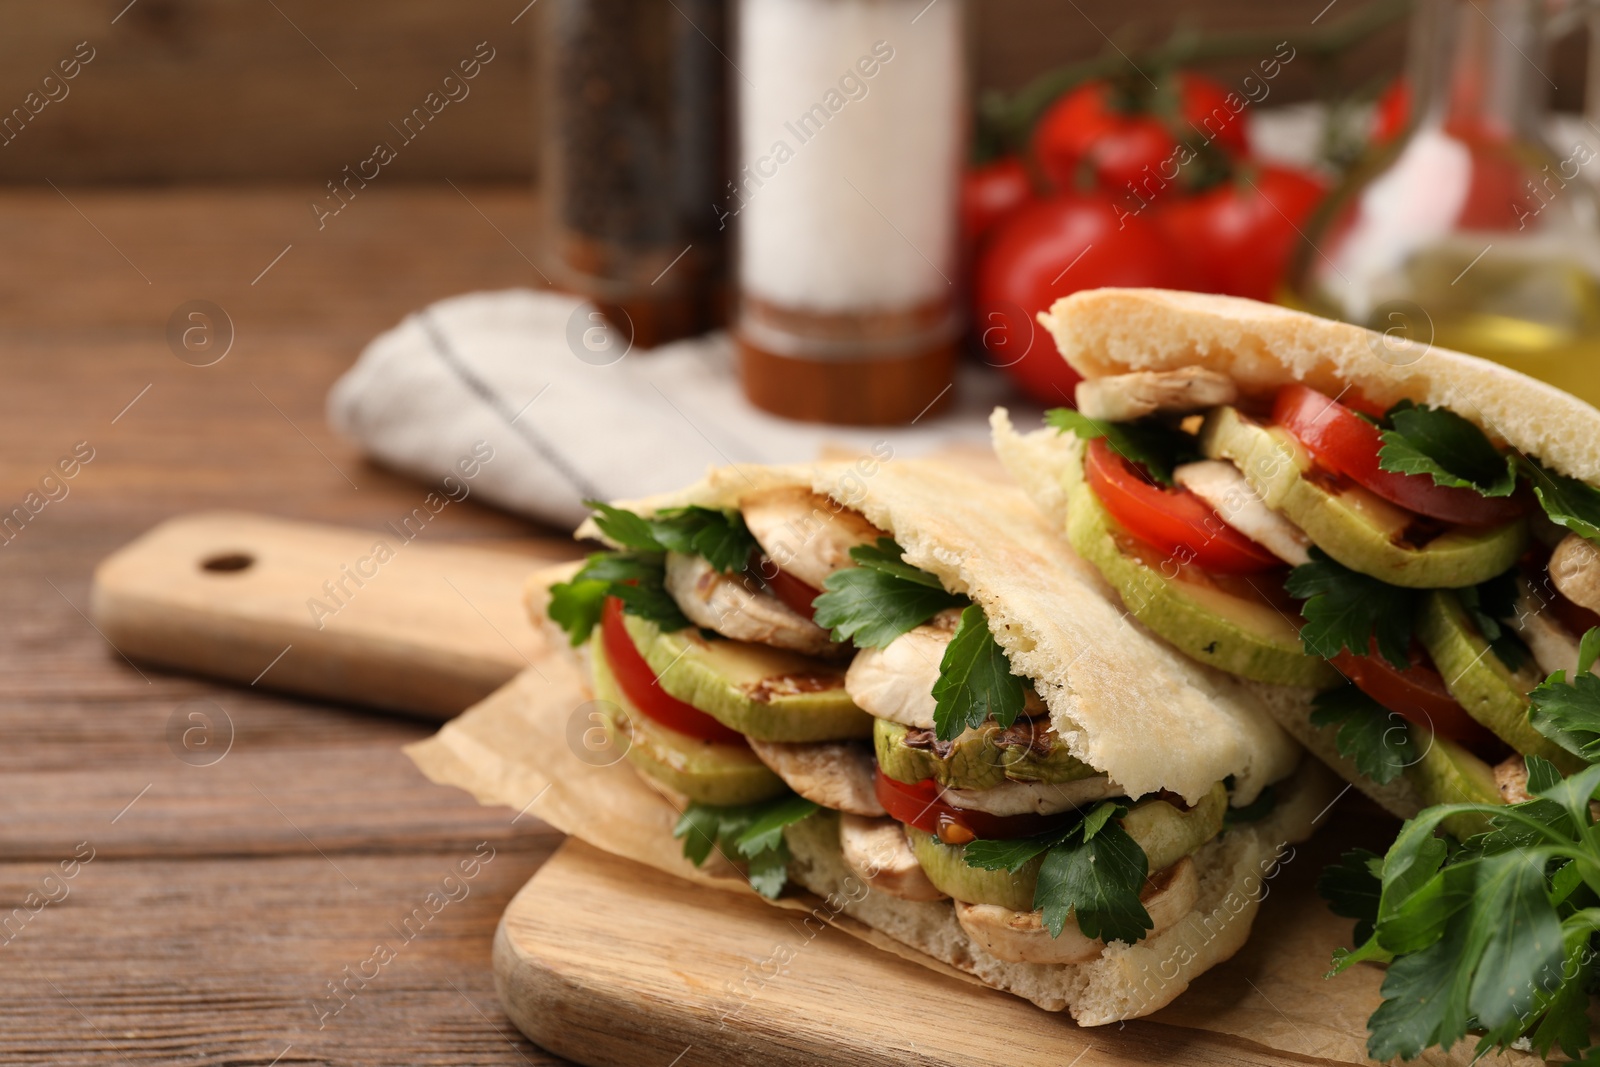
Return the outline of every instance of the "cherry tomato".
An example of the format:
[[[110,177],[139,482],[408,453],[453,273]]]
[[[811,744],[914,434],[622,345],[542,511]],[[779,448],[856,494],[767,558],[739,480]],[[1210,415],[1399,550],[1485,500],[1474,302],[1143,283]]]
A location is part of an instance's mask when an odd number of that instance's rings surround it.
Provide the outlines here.
[[[1487,498],[1470,489],[1435,485],[1430,475],[1388,472],[1379,468],[1380,430],[1344,405],[1298,382],[1281,388],[1274,403],[1273,420],[1305,446],[1319,463],[1348,477],[1380,497],[1420,515],[1446,522],[1469,526],[1490,526],[1510,521],[1525,513],[1529,502],[1521,491],[1505,498]]]
[[[1169,179],[1178,159],[1179,139],[1194,149],[1211,142],[1230,155],[1244,156],[1249,148],[1241,99],[1208,78],[1188,72],[1177,73],[1178,115],[1157,115],[1154,98],[1140,87],[1136,93],[1104,80],[1091,80],[1062,95],[1043,114],[1034,127],[1031,148],[1044,174],[1060,190],[1080,189],[1083,177],[1090,176],[1103,188],[1123,194],[1130,182],[1137,185],[1150,174]]]
[[[960,213],[963,247],[971,250],[1005,218],[1033,198],[1031,180],[1021,160],[1014,156],[1006,156],[969,170],[963,178],[960,197]]]
[[[1265,164],[1242,169],[1235,177],[1189,197],[1162,200],[1157,203],[1155,217],[1177,250],[1189,260],[1204,290],[1265,301],[1274,300],[1291,256],[1301,240],[1300,229],[1328,190],[1322,179],[1306,171],[1284,166]]]
[[[1374,145],[1388,144],[1405,131],[1410,119],[1410,94],[1407,82],[1401,77],[1392,82],[1376,102],[1370,139]]]
[[[779,568],[769,560],[763,559],[760,564],[759,573],[769,590],[781,601],[792,610],[808,619],[814,619],[813,602],[822,592]]]
[[[1236,574],[1253,573],[1284,566],[1273,554],[1227,525],[1209,504],[1185,488],[1168,489],[1154,483],[1136,467],[1112,449],[1103,437],[1089,442],[1085,466],[1086,479],[1095,496],[1117,522],[1132,535],[1185,567],[1191,564],[1205,571]]]
[[[1190,289],[1191,273],[1156,226],[1144,216],[1126,213],[1107,194],[1061,194],[1025,205],[997,226],[978,256],[973,282],[973,322],[987,363],[1006,369],[1030,396],[1047,405],[1073,404],[1073,391],[1080,376],[1061,358],[1053,342],[1034,319],[1058,298],[1083,289],[1114,286]]]
[[[1061,822],[1063,817],[1032,814],[1001,816],[956,806],[943,799],[942,791],[936,781],[929,779],[913,784],[904,783],[888,777],[875,769],[875,794],[888,815],[902,823],[935,835],[948,844],[964,844],[975,839],[1009,839],[1029,836],[1040,833]]]
[[[1495,736],[1467,712],[1451,695],[1441,675],[1432,665],[1420,645],[1414,642],[1410,652],[1410,666],[1402,671],[1379,654],[1375,639],[1367,655],[1357,655],[1346,650],[1331,659],[1333,666],[1376,702],[1414,724],[1477,751],[1494,749]]]
[[[606,661],[621,691],[639,711],[661,725],[698,740],[728,744],[747,744],[743,736],[705,713],[665,692],[625,628],[621,599],[608,597],[602,611],[601,634]]]

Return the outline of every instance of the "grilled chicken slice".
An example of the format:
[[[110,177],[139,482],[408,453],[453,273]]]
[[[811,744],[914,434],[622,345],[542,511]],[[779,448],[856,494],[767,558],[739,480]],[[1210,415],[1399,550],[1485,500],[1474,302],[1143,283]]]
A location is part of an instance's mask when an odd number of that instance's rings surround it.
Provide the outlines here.
[[[960,609],[947,609],[926,623],[902,635],[882,649],[864,648],[857,653],[846,674],[845,687],[854,702],[869,714],[913,728],[933,729],[935,704],[931,691],[938,680],[941,660],[960,619]]]
[[[1575,675],[1578,663],[1579,640],[1547,611],[1524,586],[1520,592],[1513,617],[1507,621],[1528,646],[1541,671],[1547,675],[1556,671],[1565,671],[1569,680]]]
[[[752,492],[738,502],[746,525],[766,556],[781,570],[820,591],[827,578],[836,571],[856,565],[849,555],[850,548],[873,544],[886,534],[853,510],[839,506],[827,498],[795,485]]]
[[[1205,460],[1176,467],[1172,475],[1178,485],[1193,492],[1213,508],[1222,521],[1290,565],[1298,566],[1309,562],[1310,539],[1294,524],[1266,505],[1231,461]]]
[[[845,864],[875,890],[900,899],[916,901],[933,901],[948,898],[926,878],[905,835],[903,826],[891,818],[867,818],[845,813],[840,819],[840,840]]]
[[[665,587],[691,622],[733,639],[814,655],[832,657],[842,654],[843,648],[832,640],[829,632],[798,613],[742,575],[721,574],[703,557],[672,552],[667,554]]]
[[[1238,397],[1237,386],[1225,375],[1202,367],[1187,367],[1176,370],[1135,372],[1080,382],[1076,388],[1076,401],[1079,412],[1090,418],[1113,422],[1130,421],[1159,412],[1181,414],[1201,411],[1215,406],[1234,403]]]
[[[874,783],[875,760],[870,743],[844,741],[800,743],[769,742],[748,738],[748,742],[758,758],[799,795],[826,808],[861,816],[881,816],[885,813],[875,794]]]
[[[1071,918],[1056,938],[1043,925],[1041,911],[1019,912],[995,905],[958,902],[954,905],[960,926],[990,955],[1005,961],[1042,964],[1077,964],[1097,959],[1106,946],[1103,941],[1086,937]],[[1186,857],[1148,878],[1141,900],[1154,923],[1153,936],[1173,926],[1192,910],[1199,897],[1199,881],[1193,858]]]
[[[944,788],[942,796],[956,807],[986,812],[994,815],[1053,814],[1069,811],[1121,794],[1122,790],[1105,775],[1059,783],[1008,780],[995,787],[978,790]]]

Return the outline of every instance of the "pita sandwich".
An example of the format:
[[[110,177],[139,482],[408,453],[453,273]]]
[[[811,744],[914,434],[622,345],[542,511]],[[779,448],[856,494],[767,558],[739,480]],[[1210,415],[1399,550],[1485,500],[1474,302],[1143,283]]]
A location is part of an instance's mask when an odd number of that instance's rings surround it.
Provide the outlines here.
[[[1333,779],[1279,727],[1250,685],[1183,657],[1132,622],[1022,491],[933,463],[880,457],[790,468],[728,467],[683,492],[600,507],[579,532],[610,545],[560,582],[530,588],[529,608],[561,629],[588,664],[590,686],[612,739],[674,815],[668,823],[691,864],[731,864],[764,896],[779,898],[796,886],[925,957],[1092,1026],[1145,1015],[1172,1001],[1197,976],[1241,947],[1287,844],[1305,838],[1333,795]]]

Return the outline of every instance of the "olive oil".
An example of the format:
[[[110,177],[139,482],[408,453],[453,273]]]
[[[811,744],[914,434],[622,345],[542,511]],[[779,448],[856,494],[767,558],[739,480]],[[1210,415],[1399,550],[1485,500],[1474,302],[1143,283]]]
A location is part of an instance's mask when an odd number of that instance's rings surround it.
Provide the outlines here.
[[[1376,306],[1365,325],[1380,331],[1396,328],[1408,310],[1407,336],[1416,341],[1481,356],[1556,386],[1600,406],[1600,280],[1561,249],[1518,246],[1502,253],[1490,233],[1481,237],[1458,235],[1448,243],[1419,250],[1399,271],[1392,291],[1405,294],[1404,299]]]
[[[1374,153],[1329,199],[1310,223],[1285,283],[1285,303],[1380,331],[1374,351],[1399,366],[1425,359],[1431,345],[1490,359],[1600,405],[1600,197],[1593,180],[1600,157],[1587,142],[1554,148],[1544,138],[1545,82],[1538,73],[1544,11],[1538,0],[1499,0],[1483,5],[1455,0],[1417,0],[1408,79],[1413,95],[1409,128],[1402,139]]]

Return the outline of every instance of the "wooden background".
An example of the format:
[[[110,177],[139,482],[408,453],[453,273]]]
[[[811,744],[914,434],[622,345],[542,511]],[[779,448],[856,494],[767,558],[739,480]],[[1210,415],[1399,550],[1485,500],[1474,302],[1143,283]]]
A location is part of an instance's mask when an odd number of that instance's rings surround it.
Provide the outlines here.
[[[538,4],[513,23],[529,0],[134,0],[51,0],[47,3],[7,3],[0,41],[0,114],[7,113],[82,40],[97,51],[64,100],[48,106],[16,141],[0,149],[0,181],[113,182],[305,179],[318,186],[370,152],[373,143],[482,40],[497,52],[463,103],[451,105],[394,166],[399,179],[526,180],[533,174],[535,105],[531,65]],[[1216,0],[1200,5],[1182,0],[1142,0],[1137,6],[1110,0],[970,0],[975,82],[980,87],[1012,89],[1063,60],[1101,54],[1110,34],[1125,46],[1156,41],[1181,23],[1212,28],[1305,27],[1326,8],[1329,21],[1358,7],[1357,0]],[[1335,81],[1351,88],[1393,75],[1401,63],[1403,32],[1397,25],[1349,56]],[[1582,47],[1569,45],[1551,68],[1562,102],[1575,107],[1582,78]],[[1313,69],[1293,63],[1273,88],[1277,100],[1303,99],[1313,92]],[[1237,80],[1251,64],[1245,61],[1214,68],[1226,80]]]
[[[554,1062],[520,1037],[498,1009],[490,971],[490,939],[504,904],[544,861],[560,836],[531,818],[431,785],[399,747],[431,732],[432,726],[252,688],[220,685],[122,661],[85,617],[95,563],[164,518],[195,510],[235,508],[374,529],[417,506],[427,487],[365,463],[323,418],[325,392],[366,342],[412,309],[453,292],[537,283],[517,248],[532,246],[533,199],[521,188],[378,189],[318,235],[295,191],[69,191],[70,203],[49,188],[0,192],[0,510],[9,511],[80,440],[95,450],[64,498],[51,503],[0,549],[0,920],[34,893],[62,895],[46,878],[84,845],[95,857],[67,885],[69,892],[18,928],[0,926],[0,1064],[389,1067],[391,1065],[528,1067]],[[329,1019],[326,987],[371,956],[452,867],[486,842],[496,856],[348,1007]],[[451,505],[424,536],[533,551],[575,552],[569,539],[480,506],[473,499]],[[176,359],[164,337],[171,310],[188,299],[220,303],[236,325],[234,348],[217,365],[200,368]],[[174,755],[167,733],[193,701],[213,701],[233,723],[232,749],[213,767],[187,765]],[[295,246],[253,286],[252,281],[287,243]]]

